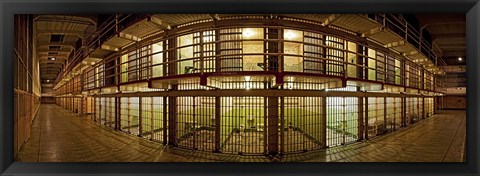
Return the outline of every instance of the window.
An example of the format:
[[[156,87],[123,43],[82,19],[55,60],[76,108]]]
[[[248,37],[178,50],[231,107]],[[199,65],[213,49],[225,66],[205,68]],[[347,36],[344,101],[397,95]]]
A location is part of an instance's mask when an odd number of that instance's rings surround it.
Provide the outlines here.
[[[325,43],[329,48],[326,49],[327,63],[327,74],[332,75],[338,76],[342,76],[345,74],[344,71],[344,54],[345,54],[343,50],[344,49],[345,41],[342,39],[330,36],[327,36],[326,39]]]
[[[264,50],[264,42],[262,41],[243,41],[242,44],[242,51],[244,55],[243,56],[243,70],[246,71],[262,71],[264,67],[264,56],[263,58]],[[264,37],[264,33],[263,28],[243,28],[242,31],[242,37],[244,40],[248,40],[263,39]]]
[[[348,42],[348,46],[347,44],[348,49],[347,60],[348,64],[347,69],[347,76],[350,77],[357,77],[358,74],[357,71],[358,70],[356,64],[358,63],[357,58],[357,44],[352,42]]]
[[[368,80],[376,80],[376,59],[375,61],[376,55],[376,51],[372,49],[368,49]]]
[[[152,77],[158,77],[163,76],[163,66],[165,65],[161,65],[159,64],[163,63],[163,42],[157,42],[159,43],[152,44],[152,50],[153,54],[152,61]]]
[[[283,37],[285,41],[284,44],[284,70],[286,71],[303,72],[303,57],[298,57],[302,55],[303,55],[303,43],[299,43],[304,41],[303,40],[303,31],[285,29],[284,31],[284,35]]]
[[[193,59],[192,61],[193,55],[193,44],[193,34],[187,34],[189,35],[184,35],[177,38],[178,42],[178,47],[182,47],[177,50],[178,52],[178,56],[177,61],[178,59],[178,65],[177,74],[185,74],[192,73],[199,68],[194,68],[193,63]],[[183,47],[186,46],[188,47]],[[185,60],[188,59],[190,60]]]

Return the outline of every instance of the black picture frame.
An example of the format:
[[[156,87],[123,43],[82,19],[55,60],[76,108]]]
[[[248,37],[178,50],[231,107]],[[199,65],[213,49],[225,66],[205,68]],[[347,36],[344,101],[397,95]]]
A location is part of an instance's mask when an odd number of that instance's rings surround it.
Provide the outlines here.
[[[57,0],[45,1],[23,0],[5,0],[0,2],[1,21],[0,19],[1,38],[0,80],[1,84],[0,97],[1,104],[0,109],[0,172],[4,175],[119,175],[208,175],[216,174],[227,175],[308,175],[326,174],[331,175],[474,175],[479,175],[479,124],[478,117],[480,108],[478,103],[479,93],[480,66],[478,61],[480,54],[480,3],[476,0],[265,0],[261,1],[245,0],[183,0],[145,1],[128,0],[110,1],[88,0]],[[462,163],[36,163],[14,162],[13,150],[13,46],[14,14],[108,14],[111,13],[465,13],[467,21],[467,54],[466,58],[467,72],[467,117],[466,162]]]

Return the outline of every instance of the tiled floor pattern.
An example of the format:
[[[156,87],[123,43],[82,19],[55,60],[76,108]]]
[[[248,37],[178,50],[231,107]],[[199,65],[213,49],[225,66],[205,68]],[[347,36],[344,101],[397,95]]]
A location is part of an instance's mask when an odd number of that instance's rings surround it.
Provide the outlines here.
[[[32,125],[32,133],[30,139],[22,148],[16,159],[25,162],[206,162],[226,161],[231,162],[270,162],[274,161],[289,162],[296,161],[319,162],[444,162],[454,162],[463,161],[465,138],[466,132],[465,123],[466,111],[442,111],[438,114],[406,128],[402,128],[392,133],[377,137],[361,142],[344,146],[334,147],[319,151],[273,157],[263,156],[246,156],[219,154],[166,147],[158,143],[120,132],[95,124],[85,118],[72,113],[58,106],[44,104],[41,108]]]

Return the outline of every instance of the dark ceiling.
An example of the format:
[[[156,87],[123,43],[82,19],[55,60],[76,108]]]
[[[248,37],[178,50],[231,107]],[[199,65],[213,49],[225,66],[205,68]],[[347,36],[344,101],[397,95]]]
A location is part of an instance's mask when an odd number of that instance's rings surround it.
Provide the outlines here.
[[[438,14],[421,14],[416,16],[419,23],[419,27],[425,32],[427,30],[430,36],[433,49],[437,54],[443,58],[448,65],[465,65],[466,47],[466,19],[465,14],[450,14],[446,15]]]

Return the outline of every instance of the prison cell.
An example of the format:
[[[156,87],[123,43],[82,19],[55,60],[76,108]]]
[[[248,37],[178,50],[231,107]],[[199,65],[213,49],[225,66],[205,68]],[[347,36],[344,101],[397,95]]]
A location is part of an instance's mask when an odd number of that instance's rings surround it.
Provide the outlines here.
[[[406,122],[408,124],[406,125],[416,123],[414,122],[418,121],[419,117],[418,100],[417,97],[407,97],[406,99],[407,103]]]
[[[425,98],[426,108],[425,107],[426,111],[427,117],[429,117],[434,114],[434,98],[432,97],[427,97]]]
[[[143,131],[142,133],[143,137],[148,138],[154,141],[163,141],[163,138],[167,131],[164,120],[167,120],[163,117],[168,117],[163,113],[167,113],[166,108],[164,105],[164,97],[142,97],[142,112],[143,110],[142,119]]]
[[[166,122],[166,118],[164,118],[164,97],[142,97],[142,135],[143,137],[151,140],[160,142],[163,141],[164,129],[166,132],[166,128],[164,125]]]
[[[105,125],[110,128],[115,128],[116,119],[115,110],[115,98],[113,97],[107,97],[106,100],[105,109],[106,109],[105,113],[106,113],[105,121]]]
[[[121,97],[120,108],[121,106],[120,113],[120,130],[121,130],[130,134],[139,135],[140,133],[139,129],[140,111],[140,98],[138,97]]]
[[[322,126],[323,108],[322,106],[324,97],[283,97],[283,103],[280,99],[279,111],[281,115],[279,120],[280,134],[280,138],[279,142],[281,153],[293,153],[319,149],[323,147],[323,143]]]
[[[418,109],[419,113],[418,113],[419,115],[418,120],[426,118],[425,117],[424,110],[423,97],[417,97]]]
[[[383,97],[368,97],[368,126],[367,125],[368,132],[368,136],[376,136],[385,133],[387,129],[386,130],[385,111],[385,102],[385,98]]]
[[[78,97],[74,97],[74,111],[72,112],[79,113],[80,113],[81,101],[82,100]]]
[[[94,98],[92,97],[83,97],[82,100],[82,113],[88,117],[88,118],[93,120],[92,112],[93,114],[94,112],[93,113],[94,106],[93,108],[94,104]]]
[[[264,97],[221,97],[220,108],[221,119],[220,132],[221,139],[220,141],[221,151],[225,153],[246,154],[264,154],[266,149],[266,127],[267,129],[266,120],[266,105]]]
[[[333,146],[342,145],[356,141],[358,137],[358,97],[327,97],[327,102],[326,106],[327,110],[327,135],[327,146]]]
[[[177,126],[177,146],[207,151],[213,151],[215,146],[215,132],[217,127],[215,125],[215,97],[177,97],[177,112],[176,116]]]
[[[94,110],[95,112],[93,118],[94,116],[94,122],[98,123],[100,124],[101,122],[100,121],[102,112],[102,108],[101,97],[94,97]]]
[[[401,125],[401,118],[402,114],[401,103],[401,98],[399,97],[387,97],[386,100],[387,111],[386,118],[386,126],[387,130],[392,131],[398,129]]]
[[[107,108],[107,103],[108,97],[102,97],[100,102],[101,104],[101,115],[99,121],[100,119],[99,124],[102,125],[106,125],[108,115],[107,112],[108,106]]]

